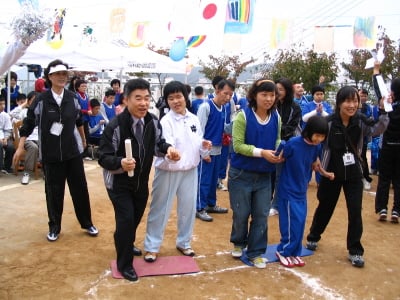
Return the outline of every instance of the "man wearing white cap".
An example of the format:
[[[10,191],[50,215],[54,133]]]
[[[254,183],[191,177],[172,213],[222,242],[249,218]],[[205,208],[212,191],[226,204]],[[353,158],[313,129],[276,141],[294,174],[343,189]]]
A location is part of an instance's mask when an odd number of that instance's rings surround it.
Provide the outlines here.
[[[73,93],[65,88],[68,78],[68,65],[60,60],[54,60],[49,64],[44,73],[49,89],[38,96],[29,108],[27,115],[20,130],[20,142],[14,156],[14,161],[18,160],[23,152],[25,139],[30,135],[36,125],[38,125],[39,143],[39,155],[44,166],[46,199],[49,222],[49,232],[47,236],[48,241],[57,241],[61,230],[61,222],[64,200],[65,181],[67,181],[74,207],[76,216],[82,228],[91,236],[97,236],[99,230],[92,224],[89,196],[82,158],[81,154],[86,143],[83,128],[83,122],[78,101]]]

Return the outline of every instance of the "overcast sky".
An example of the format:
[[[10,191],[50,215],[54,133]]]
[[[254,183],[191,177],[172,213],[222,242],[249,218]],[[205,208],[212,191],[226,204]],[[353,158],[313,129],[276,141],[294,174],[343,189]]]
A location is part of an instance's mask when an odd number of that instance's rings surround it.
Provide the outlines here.
[[[195,32],[201,28],[205,30],[207,34],[206,40],[198,48],[190,48],[188,52],[191,60],[194,62],[201,58],[205,59],[208,54],[240,54],[244,57],[259,57],[271,51],[270,46],[272,18],[288,18],[296,25],[293,34],[294,42],[303,42],[306,46],[310,47],[314,41],[314,26],[352,26],[356,17],[376,16],[376,23],[386,28],[386,33],[393,39],[397,41],[400,37],[400,0],[339,0],[335,1],[309,0],[288,0],[280,2],[265,0],[256,0],[252,31],[248,34],[223,35],[223,25],[215,21],[204,22],[195,9],[190,9],[191,6],[203,7],[213,3],[219,8],[224,8],[225,0],[118,0],[114,1],[106,0],[30,0],[39,5],[41,10],[46,7],[52,9],[56,8],[67,7],[67,14],[65,20],[65,41],[76,39],[81,33],[83,27],[88,24],[93,27],[100,39],[108,28],[111,8],[120,7],[126,8],[128,20],[149,21],[152,25],[146,39],[157,46],[170,47],[174,39],[174,33],[165,29],[168,21],[178,29],[181,22],[186,30]],[[4,26],[12,17],[18,13],[20,0],[8,0],[6,5],[2,5],[2,18],[0,26]],[[129,34],[120,37],[128,41],[132,30]],[[216,15],[224,15],[225,11],[219,9]],[[186,19],[181,20],[184,14]],[[3,34],[0,39],[5,39]],[[226,47],[227,43],[231,47]]]

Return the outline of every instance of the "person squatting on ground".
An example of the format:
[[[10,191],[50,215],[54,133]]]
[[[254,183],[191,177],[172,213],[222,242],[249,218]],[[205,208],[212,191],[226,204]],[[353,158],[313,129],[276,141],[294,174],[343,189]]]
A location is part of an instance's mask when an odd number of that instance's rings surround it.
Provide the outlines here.
[[[276,255],[283,266],[287,267],[302,266],[306,265],[301,257],[302,243],[307,214],[307,191],[310,178],[312,174],[312,170],[316,170],[333,181],[335,174],[327,172],[321,168],[320,163],[319,156],[321,148],[320,145],[326,138],[328,131],[328,123],[325,117],[318,116],[314,116],[309,118],[307,123],[300,136],[290,138],[285,145],[281,154],[284,160],[281,171],[280,179],[276,192],[278,195],[279,223],[279,227],[281,235],[280,243],[278,245]]]
[[[127,105],[126,109],[109,122],[101,136],[99,148],[99,163],[103,170],[104,182],[110,199],[114,207],[116,227],[114,234],[114,239],[117,256],[117,268],[124,278],[131,281],[137,281],[138,277],[133,267],[134,245],[136,237],[136,230],[142,218],[146,206],[149,193],[148,183],[154,155],[159,156],[166,155],[169,160],[177,161],[181,158],[177,150],[165,141],[162,136],[162,128],[157,118],[148,111],[151,99],[150,83],[140,78],[129,80],[124,86],[124,96]],[[126,157],[125,140],[131,140],[132,159]],[[128,172],[133,171],[133,176],[129,176]]]
[[[38,134],[38,126],[35,126],[33,132],[26,139],[24,145],[25,152],[24,161],[24,173],[21,179],[21,184],[25,185],[29,184],[30,177],[33,173],[39,157]],[[33,102],[36,97],[39,93],[32,91],[27,94],[27,101],[13,109],[10,113],[18,123],[19,122],[22,124],[24,118],[27,116],[28,108]]]
[[[198,118],[187,109],[186,105],[188,98],[187,90],[184,84],[178,81],[173,81],[165,85],[163,92],[164,99],[169,111],[160,121],[166,142],[170,144],[179,151],[181,158],[178,162],[171,161],[165,157],[157,157],[154,162],[155,172],[152,188],[152,199],[148,216],[144,248],[146,252],[144,259],[148,262],[154,262],[157,258],[164,234],[165,229],[175,197],[177,198],[177,227],[176,248],[183,254],[187,256],[194,256],[195,252],[191,247],[191,242],[195,217],[198,175],[196,170],[202,156],[208,156],[211,148],[211,142],[203,139],[203,133]]]
[[[268,80],[257,80],[250,88],[248,94],[249,106],[238,113],[233,123],[233,150],[228,176],[230,206],[233,212],[230,241],[235,246],[231,253],[234,258],[242,257],[243,249],[247,247],[247,256],[256,268],[266,268],[266,262],[262,255],[266,252],[268,238],[267,233],[268,226],[267,219],[270,207],[271,191],[271,175],[275,170],[275,164],[283,160],[274,154],[277,146],[280,142],[280,130],[281,123],[279,114],[275,108],[276,90],[275,82]]]
[[[388,212],[388,204],[390,185],[393,184],[394,192],[393,203],[391,215],[391,222],[395,223],[399,223],[400,205],[400,78],[396,78],[392,80],[390,88],[390,99],[391,97],[393,111],[388,113],[389,119],[389,123],[387,128],[383,134],[382,141],[382,145],[379,156],[378,171],[379,169],[378,181],[375,200],[375,211],[379,216],[379,221],[386,221]],[[379,100],[381,98],[381,94],[377,85],[377,77],[379,74],[380,64],[375,64],[374,69],[374,88]]]
[[[197,202],[197,208],[196,217],[203,221],[211,222],[214,219],[207,213],[227,213],[229,209],[221,207],[216,204],[216,194],[221,155],[222,141],[223,131],[224,133],[226,103],[230,102],[235,86],[231,81],[223,79],[216,86],[216,94],[212,100],[208,100],[200,106],[197,114],[204,134],[204,138],[212,142],[212,148],[209,156],[203,157],[199,165],[199,176]]]
[[[98,230],[92,223],[90,203],[88,190],[81,153],[86,144],[79,104],[75,94],[64,88],[68,79],[68,65],[60,60],[51,61],[45,71],[46,80],[50,89],[38,95],[28,109],[27,115],[20,130],[20,142],[14,157],[14,163],[19,160],[23,152],[26,139],[38,124],[39,150],[45,176],[45,187],[46,199],[49,222],[49,232],[47,236],[48,241],[55,241],[59,238],[64,201],[65,183],[67,181],[74,207],[76,216],[81,226],[90,236],[97,236]]]
[[[331,181],[328,178],[322,177],[317,191],[318,205],[315,212],[309,234],[308,233],[306,247],[311,250],[316,250],[317,244],[326,228],[331,218],[337,203],[342,187],[345,197],[348,213],[347,248],[349,253],[348,258],[355,267],[364,267],[364,249],[361,243],[361,238],[363,230],[362,217],[361,211],[362,207],[363,184],[361,179],[363,178],[360,155],[363,147],[363,138],[366,137],[379,134],[385,130],[388,123],[388,116],[383,111],[377,123],[371,127],[362,121],[361,114],[356,113],[360,103],[360,99],[356,89],[350,86],[345,86],[338,91],[336,97],[336,108],[334,113],[328,117],[329,132],[323,146],[321,158],[321,164],[324,169],[335,174],[335,179]],[[382,100],[379,107],[383,108]]]

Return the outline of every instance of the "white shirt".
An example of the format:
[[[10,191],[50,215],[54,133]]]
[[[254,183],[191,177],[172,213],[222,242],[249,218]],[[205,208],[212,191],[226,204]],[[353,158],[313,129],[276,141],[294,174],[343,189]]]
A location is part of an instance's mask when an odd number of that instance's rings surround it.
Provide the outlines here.
[[[0,139],[8,138],[11,136],[12,130],[12,126],[11,119],[8,113],[4,112],[0,112]]]
[[[202,147],[203,133],[198,117],[190,112],[186,108],[186,113],[184,116],[176,113],[171,110],[162,118],[160,122],[162,126],[163,136],[165,138],[166,142],[170,144],[179,151],[181,158],[179,161],[173,162],[164,157],[156,157],[153,165],[157,168],[169,171],[183,171],[192,169],[198,166],[201,155],[204,156],[208,155],[208,151]]]

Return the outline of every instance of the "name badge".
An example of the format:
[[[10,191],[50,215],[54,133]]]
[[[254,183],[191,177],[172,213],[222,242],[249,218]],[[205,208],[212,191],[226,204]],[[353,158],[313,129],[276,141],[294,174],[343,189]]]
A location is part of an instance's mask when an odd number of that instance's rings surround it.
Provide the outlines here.
[[[63,124],[58,122],[54,122],[51,127],[50,132],[52,134],[56,136],[59,136],[61,133],[63,128]]]
[[[343,156],[343,161],[345,166],[346,166],[350,165],[355,164],[355,159],[353,153],[346,152]]]

